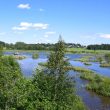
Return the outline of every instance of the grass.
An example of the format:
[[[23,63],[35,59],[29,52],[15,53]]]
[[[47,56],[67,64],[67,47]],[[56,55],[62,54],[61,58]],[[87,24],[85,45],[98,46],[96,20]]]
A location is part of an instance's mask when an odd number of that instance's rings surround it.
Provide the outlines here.
[[[76,53],[82,54],[80,53],[87,54],[85,53],[95,54],[108,53],[110,52],[109,50],[89,50],[85,48],[67,48],[67,52]]]
[[[99,67],[110,67],[110,63],[103,63],[99,65],[101,66]]]
[[[35,52],[43,52],[41,51],[49,52],[49,50],[2,50],[5,52],[32,52],[30,53]]]
[[[93,60],[90,60],[94,57],[92,56],[82,56],[81,58],[75,59],[75,61],[86,62],[93,62]]]
[[[7,55],[5,56],[10,56],[17,60],[22,60],[26,58],[26,56],[16,55]]]
[[[41,62],[37,64],[40,66],[47,66],[47,62],[45,63]]]
[[[75,61],[78,61],[82,62],[86,65],[91,65],[90,62],[99,62],[101,67],[109,67],[110,66],[109,62],[108,64],[107,62],[104,56],[105,56],[105,54],[101,54],[93,55],[89,54],[91,55],[87,54],[89,55],[82,56],[81,58],[75,59]]]
[[[92,72],[87,72],[89,73],[82,73],[80,74],[80,78],[84,79],[89,81],[89,82],[86,87],[87,89],[92,91],[96,92],[96,93],[101,95],[110,97],[110,78],[102,76]]]
[[[72,66],[68,66],[63,69],[67,70],[71,70],[76,71],[80,73],[94,73],[94,72],[88,69],[87,69],[80,67]]]

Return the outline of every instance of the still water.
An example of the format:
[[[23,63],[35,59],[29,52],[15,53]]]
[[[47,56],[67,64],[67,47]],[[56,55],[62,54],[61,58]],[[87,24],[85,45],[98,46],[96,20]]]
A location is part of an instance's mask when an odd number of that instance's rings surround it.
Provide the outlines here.
[[[88,82],[79,78],[78,73],[73,71],[69,71],[69,75],[74,76],[74,79],[76,83],[76,90],[77,88],[76,94],[80,96],[85,104],[89,110],[110,110],[110,98],[105,97],[101,96],[98,95],[93,92],[89,91],[85,89],[85,86]],[[26,77],[31,77],[33,73],[34,75],[35,70],[38,65],[38,63],[42,62],[46,62],[48,59],[48,53],[44,52],[39,52],[39,58],[37,59],[33,59],[32,57],[32,53],[24,52],[19,53],[22,55],[24,55],[28,58],[21,60],[17,60],[20,65],[22,72]],[[70,59],[69,61],[71,65],[76,66],[83,67],[94,71],[99,74],[109,77],[110,77],[110,68],[101,68],[98,63],[91,62],[92,65],[88,66],[84,65],[83,63],[78,61],[75,61],[73,60],[79,58],[83,55],[79,54],[66,54],[67,55],[64,55]],[[12,54],[12,52],[6,52],[5,54],[10,55],[8,54]]]

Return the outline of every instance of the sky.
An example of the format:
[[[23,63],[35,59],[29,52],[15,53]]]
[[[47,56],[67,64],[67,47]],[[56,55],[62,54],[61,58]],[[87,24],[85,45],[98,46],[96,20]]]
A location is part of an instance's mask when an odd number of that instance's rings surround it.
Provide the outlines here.
[[[94,44],[102,44],[100,43],[106,44],[110,44],[110,0],[1,0],[0,3],[0,41],[3,41],[9,43],[14,43],[20,41],[20,42],[31,43],[54,43],[58,41],[59,35],[63,36],[64,41],[68,43],[79,43],[83,45]]]

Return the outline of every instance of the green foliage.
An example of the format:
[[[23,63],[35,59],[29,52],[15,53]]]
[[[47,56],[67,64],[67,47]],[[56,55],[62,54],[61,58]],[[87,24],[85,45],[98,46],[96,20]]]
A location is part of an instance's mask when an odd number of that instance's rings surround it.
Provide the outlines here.
[[[105,59],[107,63],[110,63],[110,53],[106,53],[108,54],[105,54]]]
[[[101,95],[108,96],[110,96],[110,78],[104,77],[99,75],[95,73],[90,73],[92,72],[88,73],[81,73],[80,77],[82,78],[90,81],[87,85],[87,89],[91,90]]]
[[[46,63],[42,62],[41,62],[39,63],[38,64],[38,65],[47,67],[47,61]]]
[[[98,44],[94,45],[89,45],[88,44],[87,49],[92,50],[110,50],[110,44],[104,44],[96,45]]]
[[[40,71],[41,70],[36,70],[36,74],[34,74],[33,78],[29,80],[30,79],[26,79],[22,76],[20,68],[18,64],[13,57],[8,56],[4,56],[0,57],[0,109],[3,110],[85,110],[85,107],[80,98],[77,96],[75,94],[74,82],[72,78],[68,76],[67,70],[64,69],[64,67],[67,67],[69,63],[68,63],[67,59],[64,58],[65,50],[64,42],[60,39],[60,40],[55,46],[53,54],[52,52],[51,54],[48,61],[46,65],[46,68]]]
[[[93,55],[88,55],[90,56],[82,56],[81,58],[77,59],[74,60],[77,61],[78,61],[86,63],[91,62],[97,62],[97,60],[96,58],[95,60]]]
[[[101,62],[102,64],[103,58],[102,57],[98,57],[97,59],[101,65]]]
[[[28,107],[32,106],[29,104],[29,98],[30,98],[29,96],[31,92],[29,92],[33,90],[33,86],[31,81],[27,79],[23,78],[22,73],[21,75],[21,71],[18,64],[14,59],[13,57],[8,56],[4,56],[0,58],[0,110],[33,110]]]
[[[84,62],[84,65],[92,65],[92,64],[88,62]]]
[[[4,47],[0,46],[0,57],[3,56],[3,48]]]
[[[11,57],[8,57],[4,56],[0,58],[0,108],[3,109],[8,110],[9,108],[9,110],[13,108],[15,106],[17,98],[16,95],[17,97],[18,87],[15,85],[18,85],[18,83],[21,79],[21,74],[18,63]]]
[[[110,96],[110,82],[106,82],[102,81],[103,82],[91,82],[91,83],[87,85],[87,89],[91,90],[101,95],[106,96]]]
[[[101,66],[99,67],[110,67],[110,63],[103,63],[99,65]]]
[[[68,76],[67,71],[63,68],[68,65],[68,63],[64,58],[65,49],[64,42],[60,39],[58,43],[55,45],[55,49],[53,53],[51,53],[47,63],[46,65],[46,69],[43,71],[38,71],[37,69],[37,74],[35,74],[33,79],[32,84],[34,85],[35,91],[33,91],[33,97],[31,102],[35,101],[36,105],[36,108],[39,110],[85,110],[85,108],[79,97],[75,95],[75,91],[74,86],[73,79],[72,79]],[[36,92],[37,90],[37,94]]]
[[[39,56],[39,54],[38,53],[34,53],[32,56],[33,59],[37,59]]]

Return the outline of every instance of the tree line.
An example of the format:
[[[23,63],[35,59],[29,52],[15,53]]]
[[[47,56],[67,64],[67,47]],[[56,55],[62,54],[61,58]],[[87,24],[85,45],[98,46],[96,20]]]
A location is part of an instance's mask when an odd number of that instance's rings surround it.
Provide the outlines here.
[[[110,50],[110,44],[103,44],[99,45],[97,44],[95,45],[89,45],[88,44],[87,49],[92,50]]]
[[[27,44],[23,42],[16,42],[15,44],[9,43],[11,44],[0,41],[0,46],[1,46],[7,49],[11,49],[14,50],[12,49],[25,50],[54,50],[54,48],[55,44],[54,44],[46,43],[48,44],[44,43],[40,43],[32,44]],[[68,48],[77,47],[79,48],[84,47],[80,44],[68,43],[65,43],[65,46]]]

